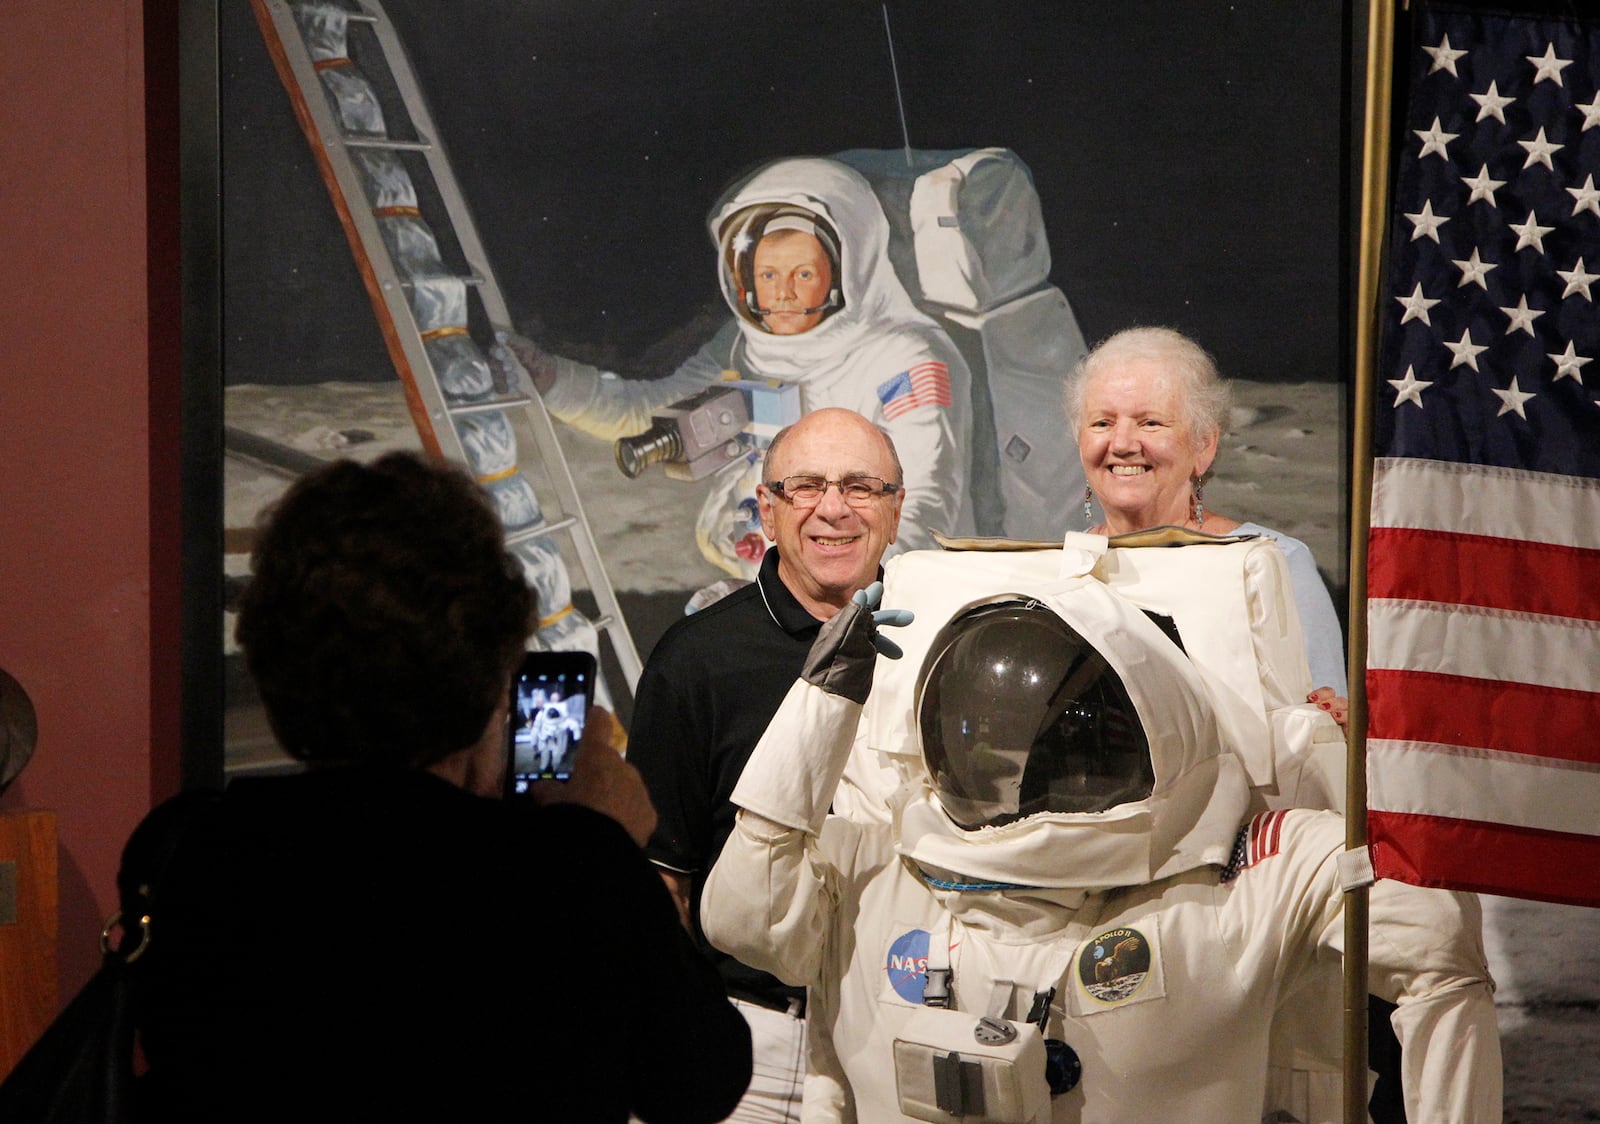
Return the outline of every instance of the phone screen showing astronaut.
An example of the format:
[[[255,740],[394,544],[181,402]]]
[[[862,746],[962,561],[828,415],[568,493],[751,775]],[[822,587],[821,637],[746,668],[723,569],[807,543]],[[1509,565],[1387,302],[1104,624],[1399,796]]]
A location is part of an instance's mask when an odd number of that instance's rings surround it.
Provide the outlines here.
[[[596,672],[595,658],[586,652],[526,652],[512,683],[509,710],[509,750],[505,790],[508,797],[524,794],[533,782],[544,780],[566,781],[570,778],[577,755]]]

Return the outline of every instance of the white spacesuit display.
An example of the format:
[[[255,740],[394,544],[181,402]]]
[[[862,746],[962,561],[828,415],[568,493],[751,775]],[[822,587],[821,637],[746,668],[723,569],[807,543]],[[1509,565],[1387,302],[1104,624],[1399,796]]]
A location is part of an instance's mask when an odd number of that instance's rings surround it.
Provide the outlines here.
[[[567,752],[581,734],[581,726],[568,714],[568,703],[563,700],[554,700],[542,705],[530,719],[536,766],[539,772],[546,773],[565,769]]]
[[[828,407],[852,408],[885,428],[892,436],[904,467],[907,496],[894,551],[932,546],[930,531],[969,533],[973,525],[967,486],[971,423],[971,390],[969,369],[946,333],[916,308],[889,262],[889,224],[868,182],[857,172],[831,159],[781,160],[756,173],[713,211],[709,227],[719,249],[719,275],[733,319],[672,375],[653,381],[620,379],[583,364],[551,355],[556,381],[543,395],[551,415],[607,440],[647,431],[654,411],[692,395],[733,371],[746,380],[774,380],[799,386],[802,412]],[[837,262],[833,289],[819,305],[820,323],[794,335],[770,332],[748,273],[750,252],[769,226],[795,229],[802,218]],[[697,539],[705,556],[731,573],[753,579],[767,545],[761,535],[754,491],[759,479],[759,453],[753,451],[716,475],[697,524]]]
[[[1150,617],[1091,575],[1087,553],[1078,573],[966,603],[906,641],[909,664],[918,667],[913,724],[927,771],[893,795],[891,823],[857,823],[828,812],[857,731],[875,729],[867,614],[849,608],[828,626],[732,795],[743,811],[704,892],[701,923],[716,946],[809,990],[813,1038],[804,1106],[805,1120],[1084,1121],[1260,1119],[1266,1082],[1269,1026],[1278,1001],[1308,979],[1340,970],[1343,821],[1333,813],[1292,810],[1250,814],[1243,758],[1227,751],[1204,684],[1178,646]],[[1399,1004],[1394,1021],[1404,1048],[1407,1110],[1413,1120],[1499,1120],[1500,1053],[1474,898],[1382,882],[1371,891],[1371,989]]]
[[[1211,536],[1170,528],[1114,537],[1068,532],[1061,548],[1007,549],[992,541],[974,540],[961,549],[905,554],[885,567],[886,601],[914,613],[917,620],[896,637],[921,652],[939,625],[967,603],[984,595],[1034,587],[1072,573],[1088,572],[1139,608],[1168,618],[1204,685],[1225,746],[1240,757],[1250,789],[1249,812],[1286,809],[1344,810],[1344,734],[1329,715],[1304,701],[1312,685],[1286,559],[1274,540],[1263,536]],[[1306,981],[1322,990],[1315,996],[1297,996],[1276,1015],[1268,1107],[1312,1124],[1335,1124],[1341,1117],[1342,980],[1329,978]],[[833,803],[833,810],[854,820],[888,822],[894,790],[924,772],[913,707],[920,669],[911,661],[881,663],[874,685],[874,696]]]

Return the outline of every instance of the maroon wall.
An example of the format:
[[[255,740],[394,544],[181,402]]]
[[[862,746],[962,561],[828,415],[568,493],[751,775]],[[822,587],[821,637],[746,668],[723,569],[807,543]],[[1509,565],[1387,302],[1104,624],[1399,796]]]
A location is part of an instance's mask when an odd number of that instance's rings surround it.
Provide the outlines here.
[[[174,684],[178,645],[170,608],[152,609],[152,586],[165,606],[175,599],[179,576],[172,565],[176,493],[168,490],[177,452],[152,439],[151,402],[171,403],[180,376],[176,364],[165,364],[153,382],[151,355],[176,354],[169,346],[151,347],[148,276],[163,277],[163,263],[148,260],[144,23],[139,0],[62,4],[49,0],[8,0],[0,49],[0,442],[0,664],[29,691],[38,714],[39,740],[33,762],[0,800],[0,808],[49,808],[59,815],[61,891],[60,995],[70,999],[96,965],[98,926],[114,906],[114,880],[121,844],[156,795],[166,795],[176,775]],[[159,326],[162,341],[179,329],[175,317]]]

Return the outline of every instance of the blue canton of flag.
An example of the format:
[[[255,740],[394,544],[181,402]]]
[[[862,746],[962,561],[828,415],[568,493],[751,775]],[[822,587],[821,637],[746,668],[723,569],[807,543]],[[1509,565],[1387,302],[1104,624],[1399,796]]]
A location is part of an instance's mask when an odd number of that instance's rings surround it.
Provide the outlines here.
[[[1380,456],[1421,456],[1600,478],[1600,366],[1589,367],[1600,350],[1600,190],[1594,179],[1600,172],[1600,37],[1574,24],[1430,11],[1425,18],[1403,145],[1390,241],[1391,270],[1380,368],[1391,410],[1380,410],[1377,444]]]
[[[1412,55],[1407,120],[1395,149],[1398,162],[1380,355],[1368,581],[1369,833],[1375,872],[1415,883],[1600,906],[1600,568],[1600,224],[1600,26],[1430,8],[1422,11]]]

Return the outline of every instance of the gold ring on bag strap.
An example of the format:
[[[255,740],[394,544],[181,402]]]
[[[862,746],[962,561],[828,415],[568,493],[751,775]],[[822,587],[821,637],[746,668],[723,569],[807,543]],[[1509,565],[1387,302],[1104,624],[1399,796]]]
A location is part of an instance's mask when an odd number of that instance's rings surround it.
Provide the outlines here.
[[[151,916],[143,913],[138,919],[139,933],[139,944],[129,953],[122,955],[118,949],[118,954],[125,964],[130,964],[137,960],[149,946]],[[103,954],[110,954],[114,951],[111,946],[111,933],[122,923],[123,915],[122,910],[118,909],[105,922],[100,935],[100,946]]]

